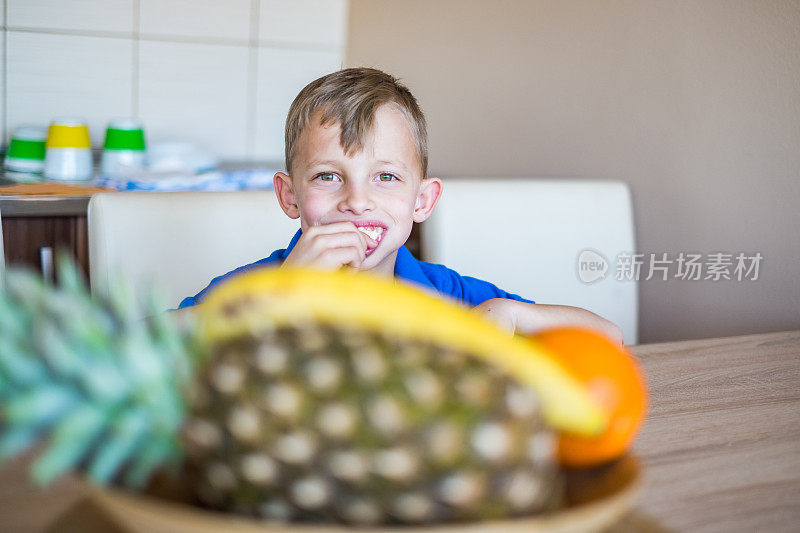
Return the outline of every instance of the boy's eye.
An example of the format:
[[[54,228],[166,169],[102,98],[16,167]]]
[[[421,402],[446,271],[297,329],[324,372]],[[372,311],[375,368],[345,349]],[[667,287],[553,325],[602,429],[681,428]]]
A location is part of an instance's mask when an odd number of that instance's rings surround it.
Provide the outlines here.
[[[324,173],[317,175],[318,176],[316,177],[322,181],[334,181],[337,177],[335,174],[331,173]]]
[[[392,174],[388,173],[381,173],[379,176],[379,180],[382,181],[387,182],[397,180],[397,177]]]

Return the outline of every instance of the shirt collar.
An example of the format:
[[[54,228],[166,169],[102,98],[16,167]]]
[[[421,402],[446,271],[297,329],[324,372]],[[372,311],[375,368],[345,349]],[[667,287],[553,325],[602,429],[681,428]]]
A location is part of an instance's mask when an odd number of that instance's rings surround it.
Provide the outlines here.
[[[429,289],[436,290],[435,286],[428,278],[423,271],[418,260],[410,252],[404,244],[399,249],[396,258],[394,272],[396,278],[400,278]],[[286,259],[295,246],[302,234],[302,229],[298,229],[287,247],[283,252],[280,257],[282,261]]]
[[[302,234],[302,229],[298,229],[287,247],[280,255],[281,261],[285,260],[291,252],[295,246],[299,239]]]
[[[408,281],[436,292],[436,288],[429,278],[424,274],[419,260],[414,257],[404,244],[398,251],[395,264],[394,272],[396,277]]]

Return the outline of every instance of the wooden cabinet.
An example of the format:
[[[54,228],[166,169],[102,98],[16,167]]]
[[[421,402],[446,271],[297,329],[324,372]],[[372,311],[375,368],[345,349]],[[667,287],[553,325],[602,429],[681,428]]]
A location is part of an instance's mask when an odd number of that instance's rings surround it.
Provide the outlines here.
[[[25,216],[11,217],[3,216],[2,223],[4,250],[7,265],[29,265],[47,277],[52,276],[53,260],[58,250],[63,249],[69,251],[80,266],[88,280],[88,240],[86,215],[81,216]]]
[[[52,275],[57,250],[67,250],[77,262],[88,280],[89,265],[87,217],[86,212],[90,196],[80,197],[26,196],[0,196],[0,215],[2,219],[2,234],[6,266],[28,265],[48,277]]]

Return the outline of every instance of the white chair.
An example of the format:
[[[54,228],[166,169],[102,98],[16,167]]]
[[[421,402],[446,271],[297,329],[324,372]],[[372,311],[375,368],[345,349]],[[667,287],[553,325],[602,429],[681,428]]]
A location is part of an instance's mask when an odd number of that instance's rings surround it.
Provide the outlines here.
[[[235,192],[127,192],[99,193],[92,196],[88,207],[89,267],[92,293],[106,293],[110,274],[118,269],[139,289],[153,281],[163,291],[170,307],[176,307],[184,297],[193,296],[205,287],[212,278],[267,256],[276,249],[286,247],[299,226],[299,221],[288,218],[281,209],[273,191],[239,191]]]
[[[599,314],[617,324],[622,330],[625,343],[630,345],[638,343],[638,301],[636,280],[617,280],[615,268],[617,254],[635,252],[634,229],[630,191],[625,182],[563,179],[515,179],[460,178],[444,180],[443,194],[431,218],[421,225],[424,260],[443,264],[461,273],[490,281],[503,289],[540,303],[578,306]],[[583,279],[588,280],[605,259],[607,269],[605,275],[591,282],[582,281],[578,271],[579,255],[587,249],[583,257]]]

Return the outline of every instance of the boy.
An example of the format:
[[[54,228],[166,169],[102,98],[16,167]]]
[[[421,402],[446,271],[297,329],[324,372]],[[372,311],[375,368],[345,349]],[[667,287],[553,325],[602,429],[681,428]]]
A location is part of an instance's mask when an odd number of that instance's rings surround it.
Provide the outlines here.
[[[190,307],[202,299],[211,286],[230,276],[265,265],[301,265],[332,269],[346,266],[384,276],[394,276],[456,299],[482,313],[510,331],[528,334],[551,327],[571,325],[592,328],[621,343],[621,332],[614,324],[586,310],[565,306],[536,304],[517,295],[508,293],[487,282],[460,275],[448,267],[417,261],[404,246],[414,222],[422,222],[430,216],[442,192],[441,179],[427,176],[428,154],[425,118],[413,95],[392,76],[372,68],[350,68],[331,73],[312,82],[299,93],[290,108],[286,124],[286,173],[279,172],[274,175],[275,190],[281,207],[290,218],[300,218],[301,227],[285,250],[278,250],[266,258],[216,278],[198,295],[182,300],[180,308]]]

